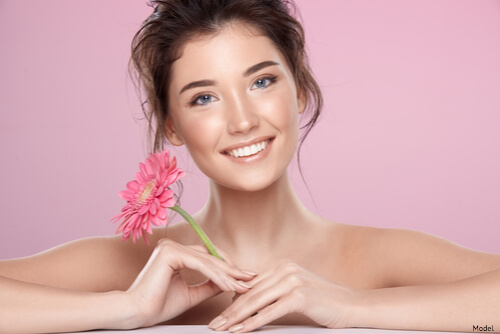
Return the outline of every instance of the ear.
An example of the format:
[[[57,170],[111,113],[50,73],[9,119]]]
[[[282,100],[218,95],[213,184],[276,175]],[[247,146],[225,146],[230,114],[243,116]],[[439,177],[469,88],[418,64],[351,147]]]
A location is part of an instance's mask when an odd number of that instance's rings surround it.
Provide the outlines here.
[[[299,114],[302,114],[304,112],[307,102],[307,96],[305,92],[301,89],[299,89],[297,90],[297,94],[298,108]]]
[[[176,146],[181,146],[185,143],[181,137],[176,130],[175,127],[174,123],[171,117],[167,117],[167,119],[165,123],[165,134],[167,138],[170,143]]]

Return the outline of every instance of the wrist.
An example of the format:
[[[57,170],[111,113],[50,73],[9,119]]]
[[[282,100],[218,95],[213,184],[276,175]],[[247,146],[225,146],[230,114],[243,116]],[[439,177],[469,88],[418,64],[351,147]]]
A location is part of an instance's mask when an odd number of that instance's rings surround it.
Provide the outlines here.
[[[113,313],[108,315],[107,319],[112,321],[104,328],[110,328],[115,329],[126,330],[138,328],[142,326],[142,319],[139,311],[128,292],[122,291],[112,291],[110,292],[106,292],[101,296],[108,300],[106,301],[110,308],[106,311]]]
[[[353,290],[351,296],[351,308],[346,321],[347,325],[346,327],[353,328],[359,327],[366,328],[372,328],[373,325],[370,320],[370,314],[372,317],[375,312],[374,306],[371,301],[370,294],[370,290]]]

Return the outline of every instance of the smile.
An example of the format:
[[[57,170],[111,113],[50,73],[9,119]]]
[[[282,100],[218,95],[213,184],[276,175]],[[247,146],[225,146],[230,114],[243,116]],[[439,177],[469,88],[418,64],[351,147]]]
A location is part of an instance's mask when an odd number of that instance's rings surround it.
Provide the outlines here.
[[[247,146],[246,146],[236,149],[235,149],[225,152],[229,155],[236,158],[241,157],[245,157],[253,155],[265,149],[268,144],[269,144],[270,140],[271,139],[268,139],[261,142]]]

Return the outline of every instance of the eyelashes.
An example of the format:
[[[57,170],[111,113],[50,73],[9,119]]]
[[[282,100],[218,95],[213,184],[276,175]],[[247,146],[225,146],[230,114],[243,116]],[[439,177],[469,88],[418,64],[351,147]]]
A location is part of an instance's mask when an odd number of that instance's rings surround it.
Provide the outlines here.
[[[206,105],[211,102],[213,102],[213,100],[211,100],[216,98],[211,95],[205,94],[200,94],[202,95],[198,95],[190,102],[189,103],[190,106],[202,105]]]
[[[267,81],[270,83],[264,86],[256,87],[260,89],[265,88],[271,84],[275,83],[277,78],[277,76],[267,76],[265,77],[264,77],[257,79],[252,87],[252,88],[256,86],[257,84],[262,85],[262,83]]]
[[[217,100],[217,98],[210,94],[202,93],[197,95],[189,102],[189,106],[205,106]],[[270,75],[268,76],[261,77],[256,80],[252,86],[252,89],[265,89],[276,82],[278,77],[274,75]]]

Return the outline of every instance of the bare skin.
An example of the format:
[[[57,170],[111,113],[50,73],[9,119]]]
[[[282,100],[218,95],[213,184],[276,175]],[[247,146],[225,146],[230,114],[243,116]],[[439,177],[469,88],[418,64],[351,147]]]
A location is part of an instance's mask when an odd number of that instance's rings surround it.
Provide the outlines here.
[[[260,273],[283,264],[284,258],[323,278],[352,289],[380,289],[401,286],[426,285],[456,281],[486,273],[499,268],[500,264],[500,256],[467,249],[440,238],[414,231],[346,225],[325,220],[317,216],[311,223],[311,233],[301,233],[295,237],[301,240],[288,243],[289,247],[280,249],[280,254],[271,259],[265,254],[260,254],[265,261],[264,263],[254,262],[254,255],[249,257],[244,254],[256,252],[252,249],[231,258],[243,268]],[[230,305],[235,294],[228,292],[206,301],[167,323],[172,324],[206,324]],[[195,244],[200,243],[193,235],[188,224],[182,223],[168,228],[167,236],[182,243]],[[318,325],[314,321],[298,313],[293,313],[270,323],[274,324],[287,325],[293,324]],[[195,272],[185,271],[183,275],[187,281],[193,284],[204,281],[204,277]],[[223,248],[229,254],[237,254],[233,248]],[[218,238],[216,232],[212,238],[215,243]],[[408,257],[415,260],[407,261]],[[296,245],[301,245],[299,251]],[[406,256],[400,257],[401,252]]]
[[[298,117],[304,110],[305,102],[282,55],[268,38],[240,24],[227,27],[214,36],[204,37],[186,43],[182,55],[174,64],[169,90],[172,114],[166,125],[166,135],[173,145],[186,145],[197,165],[210,179],[210,195],[204,208],[193,216],[224,255],[225,263],[206,253],[190,226],[183,223],[163,229],[156,229],[150,239],[151,246],[120,241],[120,237],[92,238],[73,242],[31,257],[0,262],[0,332],[51,332],[111,328],[129,329],[162,323],[177,324],[208,324],[212,329],[246,333],[266,324],[314,324],[333,328],[364,327],[403,329],[471,331],[474,324],[500,324],[500,256],[469,250],[442,239],[412,231],[351,226],[329,221],[316,215],[303,206],[295,195],[286,170],[296,150],[298,134]],[[227,151],[257,141],[269,143],[256,160],[238,160]]]
[[[315,234],[309,243],[315,243],[317,235],[322,236],[322,247],[310,247],[307,242],[302,242],[303,248],[299,253],[293,243],[286,249],[281,250],[290,261],[321,277],[346,287],[357,289],[379,289],[395,286],[420,285],[451,282],[495,270],[499,266],[500,256],[469,250],[439,238],[413,231],[384,229],[346,225],[325,221],[317,216]],[[76,241],[28,258],[0,262],[0,275],[17,280],[81,291],[98,292],[121,290],[126,292],[150,257],[156,243],[165,236],[183,244],[200,244],[188,223],[179,223],[164,230],[156,228],[149,247],[141,243],[122,242],[120,237],[94,238]],[[171,324],[207,324],[231,304],[236,293],[229,291],[210,298],[166,323]],[[250,259],[238,255],[232,259],[242,267],[259,273],[283,263],[279,256],[272,260],[266,257],[266,264],[257,265]],[[318,325],[303,314],[294,313],[280,318],[271,324],[299,324]],[[205,277],[196,270],[182,270],[182,277],[190,284],[205,282]],[[218,244],[217,234],[212,234],[213,243]],[[232,249],[226,248],[224,254],[234,254]],[[406,254],[402,257],[397,256],[402,250]],[[409,257],[415,261],[405,261]]]

